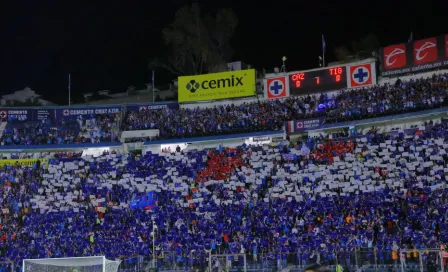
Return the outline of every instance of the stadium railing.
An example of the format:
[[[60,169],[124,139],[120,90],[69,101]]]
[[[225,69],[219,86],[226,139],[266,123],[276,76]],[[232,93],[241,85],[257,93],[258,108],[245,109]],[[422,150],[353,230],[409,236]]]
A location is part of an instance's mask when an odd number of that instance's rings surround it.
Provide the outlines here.
[[[393,271],[447,271],[447,252],[439,249],[409,250],[401,250],[402,253],[391,250],[378,250],[374,248],[360,248],[352,251],[323,251],[318,254],[315,252],[278,252],[272,251],[267,253],[262,251],[255,255],[251,253],[246,254],[247,271],[280,271],[287,268],[291,271],[303,271],[306,267],[316,263],[327,266],[332,269],[339,265],[346,271],[356,271],[361,268],[364,272]],[[208,258],[202,263],[191,253],[179,255],[175,252],[158,252],[157,261],[157,271],[197,271],[205,271],[208,264]],[[118,271],[124,272],[137,271],[148,271],[152,266],[152,256],[137,256],[132,258],[123,260]],[[216,252],[216,254],[231,254],[225,251],[223,252]],[[238,272],[238,261],[233,268]]]

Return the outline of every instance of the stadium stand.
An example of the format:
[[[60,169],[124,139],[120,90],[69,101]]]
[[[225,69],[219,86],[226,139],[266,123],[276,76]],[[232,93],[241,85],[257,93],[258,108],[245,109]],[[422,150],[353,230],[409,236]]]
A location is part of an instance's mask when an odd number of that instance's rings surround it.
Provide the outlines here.
[[[2,135],[1,142],[2,145],[29,145],[52,144],[58,144],[73,143],[79,140],[75,136],[79,133],[80,127],[75,123],[62,123],[59,125],[53,126],[50,122],[40,121],[26,121],[14,120],[8,123]]]
[[[115,114],[96,114],[91,118],[84,120],[82,118],[78,118],[78,122],[81,128],[81,132],[79,136],[81,142],[84,139],[90,139],[91,142],[118,142],[118,137],[119,133],[117,125],[118,123],[119,115]]]
[[[210,108],[168,108],[146,111],[128,110],[121,126],[123,130],[139,130],[156,129],[160,131],[158,137],[151,139],[174,139],[253,132],[282,130],[286,121],[320,117],[324,117],[326,124],[386,116],[437,108],[448,105],[447,98],[447,83],[448,75],[445,73],[426,78],[414,79],[404,82],[399,80],[394,84],[388,84],[361,89],[346,90],[335,93],[324,93],[317,96],[291,97],[281,100],[258,101],[239,105],[231,104],[221,105]],[[43,121],[34,121],[15,119],[9,120],[2,133],[1,140],[1,145],[39,145],[114,142],[119,142],[121,115],[114,113],[109,114],[93,114],[87,118],[80,116],[75,120]],[[142,141],[139,139],[128,139],[127,142]]]
[[[220,272],[224,262],[236,271],[242,269],[243,257],[249,271],[277,271],[286,268],[297,272],[314,263],[330,266],[338,271],[340,264],[347,270],[368,271],[389,271],[401,267],[403,271],[435,271],[446,262],[443,249],[448,240],[448,153],[448,121],[441,118],[400,129],[390,122],[381,129],[358,130],[352,125],[361,120],[382,117],[386,123],[399,114],[428,110],[445,112],[447,104],[448,73],[370,87],[299,97],[191,108],[175,106],[159,105],[141,110],[140,105],[123,105],[97,108],[99,113],[89,108],[71,112],[67,109],[54,110],[54,118],[40,121],[17,118],[4,111],[0,127],[3,150],[0,166],[0,272],[13,264],[17,271],[21,271],[23,259],[98,256],[123,260],[120,271],[147,271],[148,266],[156,264],[159,271],[203,271],[211,265]],[[282,141],[264,144],[217,144],[219,136],[246,135],[252,132],[283,132],[286,121],[323,117],[325,124],[344,124],[345,129],[292,140],[288,137]],[[126,144],[117,149],[103,148],[119,142],[120,129],[127,131],[158,129],[158,137],[152,138],[140,131],[125,140]],[[193,137],[199,137],[214,147],[182,150],[176,141],[186,137],[192,142]],[[123,148],[148,139],[159,140],[155,149],[138,155],[135,149]],[[42,148],[23,153],[24,146],[57,146],[48,150]],[[85,146],[97,147],[93,156],[82,150]],[[65,148],[73,143],[81,148]]]
[[[421,250],[437,248],[448,241],[448,192],[446,187],[448,122],[442,121],[436,123],[430,122],[419,128],[382,134],[372,130],[368,134],[332,139],[317,137],[291,143],[286,140],[276,145],[244,146],[227,148],[220,145],[214,150],[200,150],[184,152],[154,154],[147,152],[144,156],[114,153],[96,157],[53,158],[46,164],[28,166],[17,164],[3,166],[1,170],[1,215],[0,257],[13,261],[19,268],[23,258],[38,258],[106,255],[110,259],[120,258],[129,260],[123,264],[132,271],[153,253],[153,241],[160,270],[182,268],[191,271],[196,268],[205,269],[209,254],[248,254],[250,268],[257,271],[270,268],[277,269],[292,265],[298,267],[313,263],[332,265],[338,263],[348,268],[375,262],[382,265],[404,263],[412,269],[421,252],[424,263],[436,263],[437,256]],[[413,254],[402,256],[405,250],[414,250]],[[242,261],[234,258],[233,263]]]
[[[440,74],[428,78],[412,79],[406,82],[398,81],[394,84],[388,84],[361,89],[356,89],[341,91],[337,94],[325,93],[318,96],[291,97],[281,100],[261,101],[239,105],[232,104],[216,106],[212,108],[180,109],[173,109],[167,108],[160,111],[128,111],[123,126],[123,130],[160,129],[160,139],[183,138],[240,133],[259,131],[272,131],[281,129],[286,121],[320,117],[325,117],[325,124],[385,116],[436,108],[447,105],[447,86],[448,74]]]
[[[112,142],[118,142],[118,119],[120,116],[116,114],[94,114],[87,118],[80,116],[75,120],[60,120],[56,122],[50,120],[34,121],[15,119],[9,119],[2,133],[1,140],[1,145],[39,145],[89,143]]]

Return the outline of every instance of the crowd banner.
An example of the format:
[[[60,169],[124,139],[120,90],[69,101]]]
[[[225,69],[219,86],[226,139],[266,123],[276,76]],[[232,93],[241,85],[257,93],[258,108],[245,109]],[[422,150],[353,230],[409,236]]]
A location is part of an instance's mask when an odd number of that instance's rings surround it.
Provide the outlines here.
[[[382,48],[380,54],[381,66],[381,76],[388,77],[398,76],[411,73],[417,73],[426,70],[440,69],[440,68],[448,66],[448,34],[441,36],[412,41],[411,42],[392,45]]]
[[[32,166],[36,164],[38,160],[41,162],[41,165],[45,165],[44,164],[48,166],[49,162],[47,159],[2,159],[4,160],[0,160],[0,166],[11,165],[17,165],[15,164],[21,165]]]
[[[318,128],[324,124],[324,122],[325,118],[321,117],[322,118],[317,118],[301,120],[289,121],[287,123],[287,133],[297,133],[306,131],[311,129],[315,129]]]
[[[178,77],[178,102],[191,102],[224,99],[232,98],[254,96],[256,89],[255,69],[248,70],[243,70],[209,74]]]

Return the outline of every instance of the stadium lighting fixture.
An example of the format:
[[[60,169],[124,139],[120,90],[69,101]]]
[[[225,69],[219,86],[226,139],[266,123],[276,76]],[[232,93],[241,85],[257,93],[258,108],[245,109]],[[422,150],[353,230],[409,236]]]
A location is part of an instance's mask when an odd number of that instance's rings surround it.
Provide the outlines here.
[[[282,58],[282,63],[281,72],[287,73],[286,72],[286,62],[287,58],[288,57],[284,56]]]

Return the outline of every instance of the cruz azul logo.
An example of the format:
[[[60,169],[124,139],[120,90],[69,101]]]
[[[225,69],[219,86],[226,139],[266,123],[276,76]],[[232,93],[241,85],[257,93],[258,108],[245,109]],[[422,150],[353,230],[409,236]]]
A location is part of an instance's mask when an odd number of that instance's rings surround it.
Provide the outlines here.
[[[2,120],[6,120],[7,119],[7,115],[8,115],[6,110],[1,110],[0,113],[0,119]]]
[[[386,47],[385,46],[383,54],[384,56],[383,63],[385,68],[387,69],[400,68],[406,66],[406,49],[405,44],[400,44],[398,45],[394,45]]]
[[[267,98],[269,99],[285,97],[287,96],[286,80],[285,77],[281,77],[277,78],[270,78],[266,80],[267,90]]]
[[[350,66],[350,71],[351,79],[350,77],[351,87],[357,87],[364,86],[372,84],[372,65],[370,64],[360,64],[362,65],[358,65]]]
[[[419,40],[414,42],[414,63],[417,64],[422,64],[430,62],[433,62],[437,60],[437,42],[435,37],[433,38],[426,39],[422,40]]]
[[[233,75],[231,76],[232,77],[213,80],[204,80],[201,82],[199,82],[195,79],[191,79],[186,85],[186,89],[190,91],[192,93],[196,92],[199,89],[204,89],[204,90],[220,88],[232,87],[243,86],[243,77],[237,77]]]

